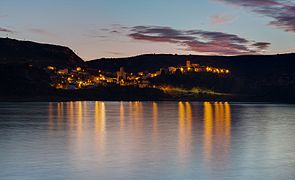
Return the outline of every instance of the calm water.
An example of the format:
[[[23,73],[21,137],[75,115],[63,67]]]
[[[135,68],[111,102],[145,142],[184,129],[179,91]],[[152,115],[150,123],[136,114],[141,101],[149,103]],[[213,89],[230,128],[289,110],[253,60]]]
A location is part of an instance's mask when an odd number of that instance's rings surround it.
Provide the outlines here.
[[[203,103],[173,102],[70,102],[68,103],[0,103],[0,180],[13,179],[31,180],[50,179],[79,179],[84,180],[95,179],[213,179],[295,179],[295,105],[255,104]]]

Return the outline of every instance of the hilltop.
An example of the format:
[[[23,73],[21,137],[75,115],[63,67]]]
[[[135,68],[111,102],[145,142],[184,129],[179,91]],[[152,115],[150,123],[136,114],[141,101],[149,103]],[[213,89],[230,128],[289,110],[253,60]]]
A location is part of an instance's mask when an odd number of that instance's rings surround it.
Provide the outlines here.
[[[124,67],[128,72],[133,72],[144,71],[148,70],[153,71],[157,70],[161,68],[167,68],[171,66],[177,66],[181,64],[185,64],[186,61],[189,60],[193,63],[209,66],[215,66],[228,69],[231,69],[232,72],[237,75],[244,75],[248,76],[257,75],[266,75],[276,73],[290,73],[294,72],[295,60],[295,56],[294,52],[289,54],[267,55],[257,55],[235,56],[211,56],[189,55],[182,55],[160,54],[149,54],[136,56],[132,57],[122,58],[104,58],[88,61],[86,63],[89,67],[96,68],[100,68],[104,70],[111,71],[117,71],[120,67]]]
[[[28,41],[21,41],[13,39],[5,38],[0,38],[0,64],[29,64],[35,66],[41,67],[50,66],[63,67],[80,66],[84,64],[84,61],[71,50],[70,48],[62,46],[48,44],[44,44]]]

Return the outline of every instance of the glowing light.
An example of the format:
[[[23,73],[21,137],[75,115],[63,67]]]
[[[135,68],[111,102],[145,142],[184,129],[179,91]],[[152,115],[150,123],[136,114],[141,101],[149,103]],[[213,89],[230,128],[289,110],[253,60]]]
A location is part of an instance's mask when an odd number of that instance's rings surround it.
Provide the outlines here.
[[[153,130],[156,131],[158,126],[158,106],[156,102],[153,102]]]
[[[212,152],[212,139],[213,133],[212,135],[213,129],[213,112],[211,103],[207,102],[205,102],[204,105],[204,156],[206,161],[210,161],[211,160]]]
[[[210,163],[209,167],[215,166],[218,168],[222,168],[225,164],[228,157],[228,153],[230,145],[231,135],[230,131],[231,123],[231,116],[230,107],[229,103],[215,102],[213,107],[210,103],[206,102],[204,105],[204,159],[206,163]],[[216,158],[219,161],[215,161]],[[213,147],[213,145],[216,146],[217,147]]]
[[[186,124],[187,130],[187,134],[188,132],[190,136],[191,134],[192,120],[192,111],[191,104],[188,102],[185,103],[186,113],[187,122]]]
[[[81,137],[82,133],[82,129],[83,129],[82,125],[83,125],[82,123],[83,119],[83,115],[82,102],[76,102],[78,103],[77,114],[77,123],[76,127],[77,129],[78,137]]]
[[[124,105],[122,101],[120,104],[120,128],[123,129],[124,127],[124,123],[125,125],[124,120]]]
[[[58,128],[61,128],[62,127],[63,119],[63,107],[64,109],[63,104],[64,103],[60,102],[58,104],[58,114],[57,118],[58,122]]]
[[[179,155],[181,160],[184,161],[188,161],[190,160],[191,150],[191,146],[192,126],[192,112],[191,105],[188,101],[184,104],[183,102],[179,102],[178,107],[179,120],[178,127],[178,135],[179,143],[178,141],[179,149]],[[182,164],[187,164],[186,162],[182,162]]]
[[[231,133],[231,111],[230,104],[227,102],[226,101],[224,105],[225,107],[225,119],[226,133],[227,141],[230,141]],[[230,143],[228,142],[227,142],[228,144]]]
[[[102,102],[95,102],[95,127],[97,135],[102,136],[104,135],[105,131],[105,104]]]
[[[48,66],[47,69],[50,70],[55,70],[56,68],[52,66]]]
[[[71,130],[73,128],[74,114],[74,105],[72,101],[70,103],[69,101],[69,106],[67,110],[68,111],[68,115],[67,115],[69,119],[69,123]]]
[[[153,122],[152,137],[153,141],[157,141],[158,137],[157,139],[158,133],[158,104],[155,102],[152,103],[153,119],[152,118]]]

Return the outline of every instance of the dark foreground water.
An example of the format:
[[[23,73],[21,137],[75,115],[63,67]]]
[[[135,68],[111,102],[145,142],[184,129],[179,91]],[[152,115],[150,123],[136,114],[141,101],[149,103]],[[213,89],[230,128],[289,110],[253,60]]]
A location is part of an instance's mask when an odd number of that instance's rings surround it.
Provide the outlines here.
[[[295,105],[254,104],[204,103],[171,102],[70,102],[66,103],[0,103],[0,180],[19,179],[23,180],[66,179],[74,180],[103,179],[209,179],[295,179]]]

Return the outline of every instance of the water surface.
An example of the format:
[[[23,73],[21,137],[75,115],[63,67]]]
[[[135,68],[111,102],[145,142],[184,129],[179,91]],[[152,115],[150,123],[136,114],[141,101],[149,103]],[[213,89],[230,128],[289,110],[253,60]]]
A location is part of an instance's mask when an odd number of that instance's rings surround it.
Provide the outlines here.
[[[20,179],[29,180],[52,179],[81,179],[85,180],[92,179],[237,179],[295,179],[295,105],[259,104],[218,103],[161,102],[78,102],[52,103],[0,103],[0,180]]]

